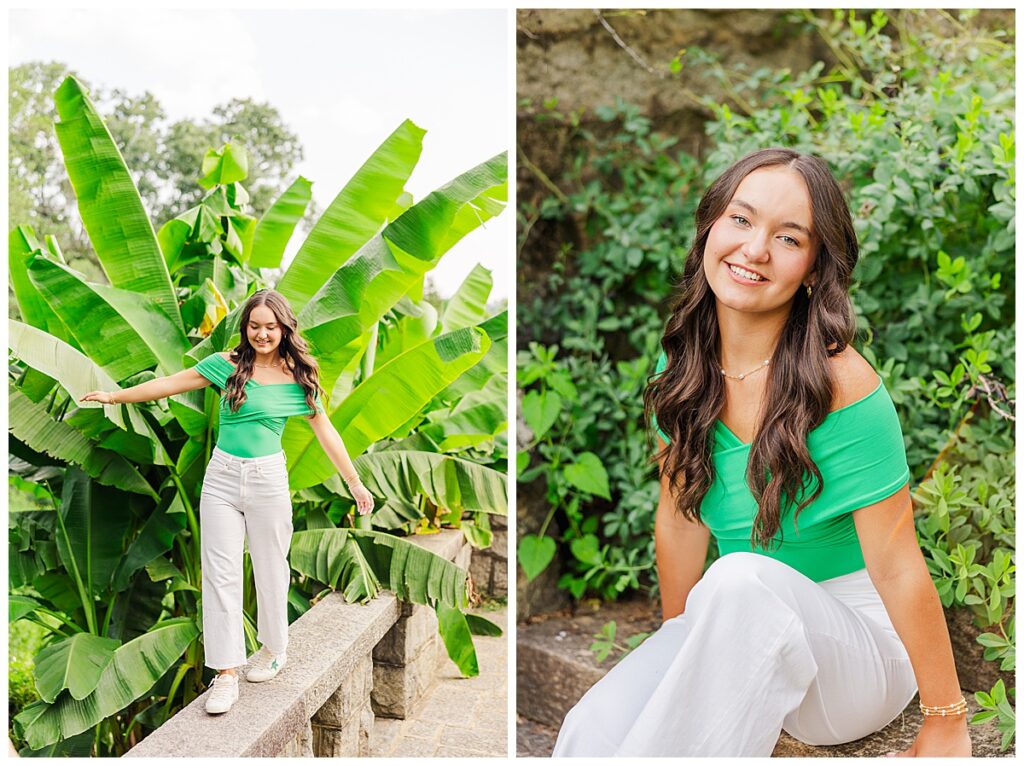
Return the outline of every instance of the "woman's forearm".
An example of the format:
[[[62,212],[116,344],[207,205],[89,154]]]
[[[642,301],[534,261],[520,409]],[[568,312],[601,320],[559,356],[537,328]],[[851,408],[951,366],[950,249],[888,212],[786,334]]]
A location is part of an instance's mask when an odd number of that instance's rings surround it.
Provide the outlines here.
[[[875,583],[891,621],[907,651],[918,683],[921,703],[928,706],[945,706],[957,702],[961,695],[951,644],[942,606],[923,559],[919,558],[898,575]]]
[[[113,392],[117,404],[145,402],[165,398],[178,392],[170,381],[169,377],[161,377],[118,391]]]
[[[355,481],[359,481],[359,476],[340,436],[335,428],[330,427],[321,440],[321,445],[331,461],[347,485]]]

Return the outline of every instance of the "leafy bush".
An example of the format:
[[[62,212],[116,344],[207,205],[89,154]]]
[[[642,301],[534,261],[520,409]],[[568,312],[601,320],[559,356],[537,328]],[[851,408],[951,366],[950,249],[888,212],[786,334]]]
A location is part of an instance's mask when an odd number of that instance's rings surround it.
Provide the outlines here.
[[[592,541],[579,547],[587,561],[573,556],[565,585],[582,595],[578,577],[594,583],[592,591],[608,597],[633,588],[632,582],[602,576],[628,560],[649,571],[653,559],[649,533],[656,498],[642,432],[640,394],[653,365],[671,287],[691,242],[693,210],[704,187],[735,159],[759,147],[784,144],[828,159],[847,192],[862,248],[853,291],[860,333],[859,348],[878,369],[901,415],[912,472],[919,481],[969,407],[989,389],[993,404],[1007,410],[1001,394],[1012,396],[1014,319],[1012,315],[1014,218],[1012,49],[987,33],[969,33],[951,40],[905,28],[922,15],[906,11],[893,19],[876,12],[869,23],[838,12],[829,23],[807,13],[793,22],[812,26],[830,42],[843,64],[827,73],[820,64],[801,74],[765,68],[729,74],[705,52],[690,48],[679,58],[680,78],[691,65],[717,70],[750,111],[740,114],[735,105],[706,101],[714,116],[705,126],[714,147],[704,159],[671,150],[675,140],[651,132],[650,121],[623,101],[597,111],[594,127],[585,127],[579,114],[563,115],[550,101],[532,117],[540,127],[557,122],[570,134],[573,157],[554,192],[537,205],[520,205],[521,248],[531,248],[530,234],[540,222],[557,222],[566,242],[535,298],[519,301],[524,420],[537,435],[518,459],[521,482],[546,476],[550,497],[568,517],[566,543],[591,534],[609,546],[603,567],[597,562]],[[575,487],[561,469],[586,452],[595,454],[609,478],[609,498]],[[900,45],[891,39],[889,21],[899,28]]]

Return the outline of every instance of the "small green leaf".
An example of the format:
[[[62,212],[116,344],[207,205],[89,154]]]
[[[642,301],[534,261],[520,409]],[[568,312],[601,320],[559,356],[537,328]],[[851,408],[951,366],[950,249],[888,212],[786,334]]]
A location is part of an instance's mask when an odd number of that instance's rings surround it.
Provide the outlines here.
[[[540,537],[531,534],[523,536],[518,545],[518,560],[523,569],[528,581],[532,581],[536,577],[546,568],[553,558],[556,551],[556,542],[548,536]]]
[[[576,462],[564,468],[564,476],[569,483],[581,490],[611,500],[607,473],[599,457],[590,451],[577,455]]]
[[[593,535],[585,535],[584,537],[573,539],[570,545],[570,549],[574,556],[580,561],[586,564],[593,565],[599,565],[602,560],[599,541],[597,537]]]
[[[556,421],[562,408],[562,400],[560,395],[553,391],[541,392],[534,390],[527,393],[523,400],[522,408],[523,416],[535,439],[540,440]]]

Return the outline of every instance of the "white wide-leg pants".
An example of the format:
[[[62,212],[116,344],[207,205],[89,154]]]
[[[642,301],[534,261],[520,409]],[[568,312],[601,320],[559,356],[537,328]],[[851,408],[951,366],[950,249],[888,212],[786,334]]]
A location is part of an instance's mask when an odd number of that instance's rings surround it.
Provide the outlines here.
[[[688,596],[684,614],[669,620],[594,686],[566,716],[552,756],[770,756],[782,729],[803,742],[817,746],[850,742],[881,729],[902,712],[917,690],[911,663],[865,570],[817,583],[788,566],[764,555],[734,552],[715,561]]]
[[[205,474],[200,502],[203,622],[205,665],[218,670],[243,666],[246,660],[243,620],[243,548],[246,538],[252,563],[257,597],[258,641],[277,655],[285,651],[288,637],[287,596],[290,583],[290,569],[287,558],[292,532],[292,512],[284,452],[257,458],[239,458],[215,447]]]

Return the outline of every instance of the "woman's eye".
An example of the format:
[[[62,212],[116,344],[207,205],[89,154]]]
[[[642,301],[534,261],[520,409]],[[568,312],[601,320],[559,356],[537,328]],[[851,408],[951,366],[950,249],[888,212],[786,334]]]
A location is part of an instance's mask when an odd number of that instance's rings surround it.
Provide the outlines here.
[[[741,225],[748,225],[749,221],[745,217],[741,215],[733,215],[730,216],[733,221]]]
[[[792,246],[799,246],[799,242],[793,238],[784,234],[781,238],[788,244]]]

